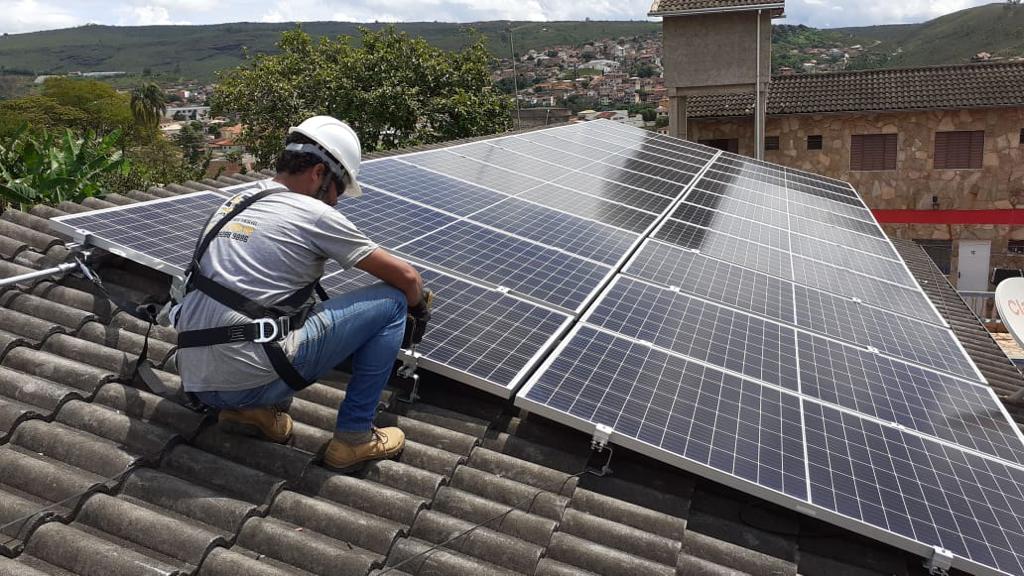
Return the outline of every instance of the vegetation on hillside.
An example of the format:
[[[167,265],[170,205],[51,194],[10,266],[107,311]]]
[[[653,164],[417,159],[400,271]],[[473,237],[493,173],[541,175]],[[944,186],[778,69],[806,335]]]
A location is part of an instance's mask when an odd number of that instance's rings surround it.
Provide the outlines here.
[[[284,33],[278,45],[280,54],[256,56],[222,76],[212,100],[213,114],[235,114],[244,126],[241,140],[262,166],[268,165],[279,151],[288,128],[315,114],[327,114],[348,120],[356,130],[366,151],[445,141],[458,138],[495,133],[508,128],[512,101],[492,86],[484,37],[476,36],[466,48],[453,52],[442,50],[389,26],[379,31],[360,29],[360,43],[348,37],[316,40],[300,28]]]
[[[817,29],[803,25],[774,25],[772,31],[772,69],[775,73],[782,67],[789,67],[799,70],[804,62],[809,61],[812,57],[802,52],[808,48],[841,48],[848,45],[849,36],[828,30]]]
[[[215,71],[233,68],[245,62],[243,52],[273,54],[278,52],[276,45],[282,33],[292,29],[294,24],[233,23],[220,25],[123,27],[91,25],[60,30],[0,36],[0,67],[16,67],[38,74],[77,71],[123,71],[161,81],[182,78],[207,82],[215,80]],[[519,52],[562,44],[575,45],[601,38],[631,37],[660,32],[661,22],[634,21],[526,22],[491,21],[471,24],[472,28],[486,39],[493,56],[507,57],[510,53],[509,26],[514,27],[514,45]],[[475,43],[473,37],[463,33],[468,25],[453,23],[423,23],[397,23],[397,29],[445,51],[461,50]],[[359,27],[379,32],[389,26],[382,24],[361,24],[338,22],[306,22],[301,28],[313,38],[351,36],[357,47],[361,37]]]

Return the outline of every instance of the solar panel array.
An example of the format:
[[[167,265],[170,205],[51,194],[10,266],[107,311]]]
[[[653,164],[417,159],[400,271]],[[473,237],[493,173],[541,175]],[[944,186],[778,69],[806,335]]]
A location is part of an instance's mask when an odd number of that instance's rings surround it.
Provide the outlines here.
[[[516,397],[516,405],[595,434],[599,424],[612,429],[610,441],[927,556],[936,545],[956,555],[955,565],[971,571],[1024,574],[1024,438],[853,189],[846,183],[724,153],[707,164],[685,193],[660,217],[635,253]],[[648,145],[680,161],[686,154],[671,138],[647,134]],[[606,135],[629,134],[627,127],[605,126]]]
[[[1024,439],[853,189],[845,183],[724,153],[694,144],[608,122],[591,122],[366,162],[360,176],[365,196],[339,202],[341,212],[382,246],[415,263],[438,296],[431,327],[420,349],[424,367],[506,397],[518,390],[517,405],[590,433],[599,424],[612,427],[612,441],[783,505],[807,512],[926,556],[934,545],[951,550],[962,569],[1024,574]],[[203,194],[65,217],[59,226],[147,263],[183,268],[203,220],[222,197]],[[364,273],[330,267],[323,283],[331,293],[357,289],[375,280]]]

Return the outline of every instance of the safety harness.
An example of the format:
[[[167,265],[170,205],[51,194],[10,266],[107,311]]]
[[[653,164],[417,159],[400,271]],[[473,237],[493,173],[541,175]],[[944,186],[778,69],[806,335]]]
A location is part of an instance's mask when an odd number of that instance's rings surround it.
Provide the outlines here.
[[[279,344],[291,331],[301,328],[309,314],[313,304],[306,305],[314,292],[322,301],[328,298],[318,279],[301,288],[275,305],[267,307],[252,300],[200,273],[199,263],[212,241],[229,221],[257,201],[284,189],[276,188],[257,193],[242,200],[210,229],[198,242],[186,274],[184,293],[188,294],[193,289],[198,290],[223,305],[254,321],[247,323],[178,332],[178,348],[199,347],[241,342],[253,342],[261,345],[276,373],[290,387],[298,392],[311,384],[296,370]],[[287,310],[299,310],[289,314]]]

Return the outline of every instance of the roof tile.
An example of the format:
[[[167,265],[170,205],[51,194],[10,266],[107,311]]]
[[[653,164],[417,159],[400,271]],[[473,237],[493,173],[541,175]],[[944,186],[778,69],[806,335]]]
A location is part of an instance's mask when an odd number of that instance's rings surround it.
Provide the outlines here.
[[[975,108],[1002,106],[1024,106],[1024,62],[1001,62],[895,69],[884,69],[775,76],[769,84],[766,108],[768,115],[853,112],[877,112],[895,110]],[[692,118],[751,116],[754,105],[754,95],[750,93],[728,93],[693,96],[688,99],[688,116]]]
[[[785,0],[655,0],[650,9],[648,16],[683,14],[690,11],[699,12],[712,11],[741,10],[745,9],[754,10],[768,5],[775,6],[783,5]]]

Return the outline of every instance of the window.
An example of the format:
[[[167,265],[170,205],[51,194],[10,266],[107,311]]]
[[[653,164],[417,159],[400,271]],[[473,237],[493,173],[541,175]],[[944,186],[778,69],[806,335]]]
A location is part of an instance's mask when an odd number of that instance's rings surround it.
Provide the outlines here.
[[[822,135],[808,135],[807,138],[807,150],[823,150],[823,142]]]
[[[779,150],[780,144],[779,136],[766,136],[765,141],[765,150]]]
[[[936,132],[935,139],[934,168],[939,169],[982,169],[984,146],[984,131],[951,131],[949,132]]]
[[[952,240],[913,240],[923,248],[943,274],[950,274],[951,267]]]
[[[734,153],[738,153],[738,139],[734,138],[730,139],[726,139],[711,139],[699,140],[698,143],[721,150]]]
[[[851,161],[850,166],[851,170],[862,171],[895,170],[897,155],[896,149],[897,141],[897,134],[868,134],[864,135],[851,135]]]
[[[1020,131],[1019,142],[1022,144],[1024,144],[1024,129],[1021,129]]]
[[[1024,240],[1009,240],[1007,252],[1010,254],[1024,254]]]

